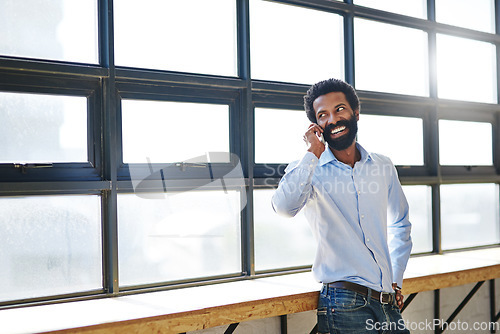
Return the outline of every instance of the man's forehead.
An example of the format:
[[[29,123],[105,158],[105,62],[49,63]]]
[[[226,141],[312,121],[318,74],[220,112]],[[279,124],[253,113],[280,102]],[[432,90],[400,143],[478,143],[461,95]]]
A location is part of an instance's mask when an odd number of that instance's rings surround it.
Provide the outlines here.
[[[313,106],[315,110],[316,110],[319,105],[327,104],[329,105],[333,105],[335,106],[341,103],[343,103],[349,105],[346,97],[344,93],[336,91],[337,92],[332,92],[322,95],[318,96],[313,102]]]

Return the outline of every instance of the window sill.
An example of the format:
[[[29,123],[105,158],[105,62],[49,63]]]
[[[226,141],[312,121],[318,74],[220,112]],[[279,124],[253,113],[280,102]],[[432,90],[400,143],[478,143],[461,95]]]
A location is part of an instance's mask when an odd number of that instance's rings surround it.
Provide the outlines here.
[[[317,297],[320,286],[313,278],[311,273],[294,274],[220,284],[94,300],[4,310],[0,311],[0,333],[35,333],[57,331],[64,333],[131,333],[179,333],[234,323],[312,310],[316,309]],[[407,294],[461,285],[500,277],[500,247],[410,258],[403,286],[403,293]]]

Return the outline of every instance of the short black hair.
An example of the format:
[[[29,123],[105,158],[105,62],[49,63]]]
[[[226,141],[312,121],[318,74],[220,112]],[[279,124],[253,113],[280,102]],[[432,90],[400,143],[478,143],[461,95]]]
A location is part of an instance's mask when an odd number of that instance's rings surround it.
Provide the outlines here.
[[[359,99],[355,90],[352,86],[344,81],[339,79],[332,78],[325,80],[321,81],[311,86],[304,97],[304,106],[308,119],[313,123],[317,123],[316,114],[313,105],[314,101],[320,96],[333,92],[340,92],[344,93],[349,104],[352,110],[354,111],[359,109],[360,103]]]

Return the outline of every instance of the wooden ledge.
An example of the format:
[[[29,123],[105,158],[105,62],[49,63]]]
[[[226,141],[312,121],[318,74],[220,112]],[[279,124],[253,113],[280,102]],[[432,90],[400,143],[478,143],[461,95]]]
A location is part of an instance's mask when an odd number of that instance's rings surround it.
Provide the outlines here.
[[[498,278],[500,278],[500,247],[486,249],[449,253],[442,255],[434,255],[411,258],[408,264],[403,285],[403,293],[408,294],[445,288]]]
[[[425,291],[434,290],[457,286],[472,283],[494,279],[500,277],[500,264],[490,266],[459,271],[411,278],[405,279],[403,285],[404,287],[402,291],[404,295]]]
[[[181,333],[189,331],[198,330],[250,320],[255,320],[312,310],[316,309],[317,305],[318,291],[306,293],[246,302],[177,313],[154,317],[86,327],[52,332],[53,333],[81,333],[104,334],[143,333]]]
[[[314,310],[317,306],[318,291],[321,285],[315,282],[311,273],[296,274],[167,291],[52,305],[4,310],[0,311],[0,333],[39,333],[43,332],[112,334],[125,333],[180,333],[240,322]],[[405,276],[403,287],[404,294],[446,288],[500,277],[500,247],[488,249],[411,258]]]

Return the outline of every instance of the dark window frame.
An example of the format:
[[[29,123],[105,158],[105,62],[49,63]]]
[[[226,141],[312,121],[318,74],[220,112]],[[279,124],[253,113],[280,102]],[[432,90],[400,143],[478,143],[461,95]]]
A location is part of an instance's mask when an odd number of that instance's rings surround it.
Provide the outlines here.
[[[305,267],[279,269],[256,273],[254,266],[253,189],[275,187],[283,173],[284,165],[254,164],[254,144],[255,132],[253,111],[256,106],[303,110],[302,98],[309,85],[251,79],[250,48],[249,0],[237,0],[237,32],[238,77],[229,77],[179,72],[118,67],[114,65],[113,28],[113,0],[96,0],[98,4],[99,32],[99,65],[78,64],[67,62],[0,56],[0,91],[65,94],[89,97],[89,146],[93,164],[54,164],[52,168],[35,170],[23,175],[15,167],[4,164],[0,165],[0,196],[64,194],[100,194],[102,206],[103,254],[103,291],[79,292],[64,296],[55,296],[0,303],[0,309],[30,304],[38,304],[142,292],[258,277],[310,269]],[[221,277],[177,282],[164,282],[140,287],[120,288],[118,274],[117,193],[132,191],[121,158],[120,99],[129,97],[174,101],[229,104],[230,108],[230,140],[231,152],[239,156],[245,176],[247,204],[241,215],[242,270],[240,275],[229,274]],[[345,80],[355,86],[354,41],[354,17],[418,29],[429,33],[429,97],[417,97],[386,93],[359,91],[362,104],[361,113],[422,118],[424,123],[424,166],[397,166],[402,185],[426,185],[432,188],[432,203],[433,253],[442,254],[440,236],[440,185],[452,183],[500,183],[500,108],[498,104],[487,104],[437,99],[436,78],[436,34],[440,33],[493,43],[497,50],[497,64],[500,59],[500,0],[495,0],[497,30],[494,34],[434,22],[434,0],[427,0],[428,19],[421,19],[355,5],[352,0],[341,1],[319,0],[280,0],[275,2],[341,14],[344,20],[344,48]],[[493,125],[493,166],[470,171],[460,167],[439,166],[438,133],[438,119],[449,117],[460,120],[488,119]],[[472,115],[452,112],[470,107],[481,111]],[[500,102],[500,69],[497,69],[497,95]],[[198,175],[193,172],[187,178],[194,181]],[[186,174],[177,177],[180,187]],[[396,107],[398,111],[388,110],[387,105]],[[224,173],[227,167],[220,165],[220,173]],[[308,120],[304,114],[305,127]]]

